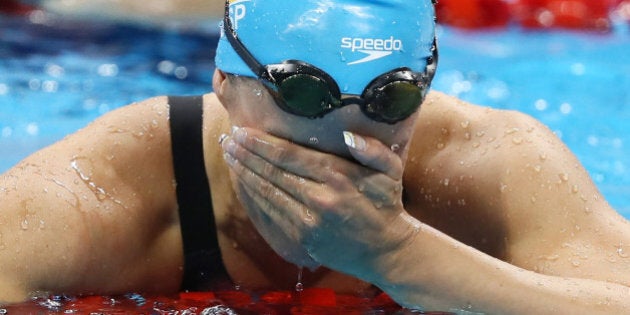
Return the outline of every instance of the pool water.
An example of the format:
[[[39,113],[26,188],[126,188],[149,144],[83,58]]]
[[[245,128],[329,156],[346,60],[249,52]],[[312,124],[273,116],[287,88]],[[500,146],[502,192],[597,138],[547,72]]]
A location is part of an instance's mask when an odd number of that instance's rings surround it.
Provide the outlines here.
[[[174,94],[189,95],[209,93],[217,35],[215,23],[187,28],[157,28],[96,22],[64,21],[37,11],[26,17],[0,16],[0,172],[4,171],[35,150],[52,143],[77,130],[104,113],[129,103],[157,95]],[[577,155],[611,204],[625,216],[630,218],[630,96],[630,35],[625,25],[607,34],[600,34],[557,31],[533,32],[515,28],[487,31],[463,31],[445,27],[439,27],[440,64],[433,88],[475,103],[498,108],[519,110],[534,116],[554,130]],[[319,314],[357,307],[368,306],[375,315],[379,308],[405,313],[387,300],[355,301],[349,307],[345,298],[318,293],[312,298],[289,292],[269,292],[272,302],[259,295],[253,302],[242,292],[183,294],[174,297],[145,297],[132,294],[119,297],[43,297],[28,304],[1,309],[0,313],[73,313],[90,310],[99,313],[121,313],[181,314],[210,310],[206,314],[232,314],[220,306],[226,304],[244,313],[256,313],[256,307],[272,307],[296,314]]]
[[[129,103],[157,95],[174,94],[193,95],[211,91],[214,49],[217,42],[217,28],[215,23],[187,28],[154,28],[139,26],[62,20],[35,10],[29,17],[0,16],[0,172],[4,171],[32,152],[84,126],[90,121],[106,112]],[[432,88],[454,95],[471,102],[498,108],[515,109],[533,115],[554,130],[578,156],[610,203],[624,215],[630,218],[630,53],[630,35],[627,26],[617,26],[612,33],[602,34],[582,32],[553,31],[537,32],[514,28],[480,31],[463,31],[445,27],[439,27],[440,66]]]

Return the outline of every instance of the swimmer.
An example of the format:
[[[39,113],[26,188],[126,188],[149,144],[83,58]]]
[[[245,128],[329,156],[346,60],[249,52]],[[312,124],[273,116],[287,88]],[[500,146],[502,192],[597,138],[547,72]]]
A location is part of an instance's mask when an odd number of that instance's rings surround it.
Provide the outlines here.
[[[305,287],[328,287],[342,293],[369,295],[383,290],[404,307],[432,310],[482,312],[492,314],[621,314],[630,312],[630,224],[608,205],[574,155],[549,129],[525,114],[476,106],[428,89],[437,61],[432,1],[249,1],[231,1],[217,52],[214,92],[200,97],[158,97],[112,111],[54,145],[34,153],[0,177],[0,301],[23,301],[35,292],[75,294],[160,293],[214,288],[226,284],[251,289],[287,290],[295,287],[299,266],[304,266],[301,281]]]
[[[112,0],[93,0],[89,1],[77,0],[42,0],[37,4],[45,10],[68,17],[111,20],[156,25],[176,22],[185,23],[196,23],[212,21],[218,21],[222,18],[224,0],[156,0],[148,1],[128,0],[124,1]]]

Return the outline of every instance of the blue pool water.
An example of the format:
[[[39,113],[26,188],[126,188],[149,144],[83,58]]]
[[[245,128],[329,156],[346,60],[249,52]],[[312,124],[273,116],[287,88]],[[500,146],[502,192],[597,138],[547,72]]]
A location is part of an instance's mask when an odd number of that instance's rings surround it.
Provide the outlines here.
[[[91,22],[56,21],[44,15],[36,14],[29,17],[0,16],[0,172],[4,171],[32,152],[73,132],[107,111],[151,96],[169,94],[199,94],[209,92],[217,34],[214,26],[206,25],[189,29],[165,29]],[[519,110],[535,116],[558,134],[577,155],[611,204],[630,219],[630,53],[630,35],[626,27],[619,27],[610,34],[575,33],[562,31],[529,32],[514,28],[493,31],[467,32],[441,27],[440,32],[440,64],[433,88],[475,103],[494,107]]]

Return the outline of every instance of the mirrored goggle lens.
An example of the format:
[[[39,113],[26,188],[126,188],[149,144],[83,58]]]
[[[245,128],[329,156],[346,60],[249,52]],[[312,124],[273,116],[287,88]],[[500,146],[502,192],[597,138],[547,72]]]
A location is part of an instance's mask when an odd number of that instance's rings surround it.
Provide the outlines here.
[[[283,80],[280,84],[278,91],[285,103],[286,110],[294,114],[311,118],[320,117],[332,109],[334,101],[329,90],[328,84],[324,81],[314,76],[306,74],[295,74]]]
[[[396,81],[388,84],[378,89],[370,100],[366,100],[366,105],[365,110],[367,115],[376,120],[392,123],[405,119],[414,113],[418,108],[423,99],[424,94],[422,88],[410,82],[400,81]]]

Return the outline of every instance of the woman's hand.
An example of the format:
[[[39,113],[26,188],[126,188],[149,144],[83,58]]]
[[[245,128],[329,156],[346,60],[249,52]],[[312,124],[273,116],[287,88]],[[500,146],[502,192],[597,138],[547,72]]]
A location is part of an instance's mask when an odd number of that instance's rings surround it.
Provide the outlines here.
[[[359,163],[353,162],[341,157],[307,148],[250,128],[235,128],[232,134],[222,142],[225,153],[224,157],[237,177],[242,188],[255,205],[246,207],[252,221],[265,222],[267,227],[301,245],[317,262],[342,272],[354,275],[368,281],[382,266],[383,258],[403,248],[418,229],[420,223],[405,212],[402,203],[402,186],[403,164],[401,158],[376,139],[362,137],[348,132],[344,133],[344,139],[352,155]],[[257,223],[258,230],[267,228]]]

